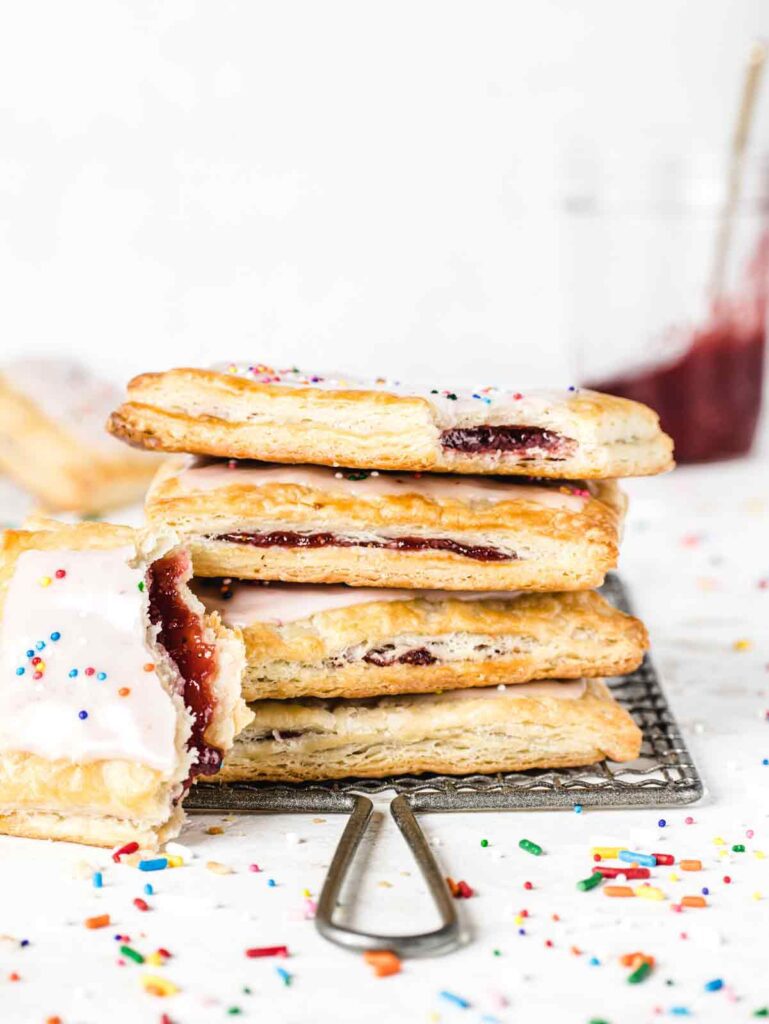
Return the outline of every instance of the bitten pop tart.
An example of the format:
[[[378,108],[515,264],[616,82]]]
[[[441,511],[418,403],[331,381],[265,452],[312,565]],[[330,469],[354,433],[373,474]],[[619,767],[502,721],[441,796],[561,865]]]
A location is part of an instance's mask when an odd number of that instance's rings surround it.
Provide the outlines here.
[[[129,383],[127,401],[115,411],[109,425],[113,433],[132,444],[148,449],[280,462],[416,471],[529,475],[563,478],[615,478],[659,473],[672,467],[672,441],[661,431],[656,413],[640,403],[581,389],[521,392],[490,387],[455,390],[439,385],[422,389],[381,378],[370,380],[277,369],[260,364],[229,364],[211,370],[183,369],[141,375]]]
[[[173,527],[190,547],[196,575],[373,586],[461,590],[557,590],[584,589],[602,584],[606,571],[615,566],[625,499],[613,481],[562,482],[438,474],[408,474],[188,458],[163,464],[146,498],[147,520]]]
[[[37,838],[51,838],[107,846],[132,840],[150,848],[178,833],[183,819],[181,800],[195,776],[216,772],[234,736],[252,718],[239,694],[244,658],[241,638],[206,611],[185,585],[191,573],[189,555],[170,531],[145,532],[93,522],[74,526],[46,523],[35,529],[5,532],[0,545],[0,832]]]
[[[518,684],[542,679],[616,675],[634,670],[642,660],[648,637],[640,621],[615,609],[595,591],[543,594],[405,590],[200,579],[194,580],[195,591],[209,610],[220,612],[224,623],[243,630],[247,662],[242,688],[246,699],[312,697],[368,697],[394,693],[415,693],[484,686],[497,683]]]

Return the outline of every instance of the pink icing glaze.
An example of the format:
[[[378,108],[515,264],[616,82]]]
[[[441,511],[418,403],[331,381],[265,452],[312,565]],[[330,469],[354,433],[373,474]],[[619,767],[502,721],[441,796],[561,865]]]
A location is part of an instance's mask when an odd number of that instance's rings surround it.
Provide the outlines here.
[[[474,592],[347,587],[343,585],[274,583],[266,585],[259,583],[231,584],[232,597],[224,600],[218,587],[207,585],[198,580],[192,587],[208,609],[218,611],[227,625],[243,627],[259,622],[283,623],[297,621],[328,610],[369,603],[419,599],[436,601],[450,599],[467,601],[490,600],[510,600],[515,598],[515,592]]]
[[[220,461],[207,463],[192,459],[180,472],[177,478],[180,486],[186,493],[207,492],[232,485],[258,487],[269,484],[290,483],[331,493],[340,493],[358,497],[387,497],[408,494],[416,494],[436,500],[447,499],[469,502],[531,501],[548,507],[578,512],[583,509],[587,498],[582,494],[565,493],[557,488],[474,476],[431,474],[372,473],[364,479],[355,479],[359,474],[354,471],[342,471],[327,467],[276,465]]]

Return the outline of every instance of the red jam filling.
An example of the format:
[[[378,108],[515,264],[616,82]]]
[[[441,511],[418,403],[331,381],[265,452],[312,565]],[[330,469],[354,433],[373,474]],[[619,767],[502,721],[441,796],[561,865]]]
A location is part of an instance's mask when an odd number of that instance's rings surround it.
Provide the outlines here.
[[[289,547],[300,548],[347,547],[370,548],[405,551],[439,550],[477,561],[492,561],[497,562],[518,560],[518,556],[492,547],[469,545],[443,538],[400,537],[377,540],[363,540],[348,538],[331,533],[303,533],[288,531],[275,531],[266,533],[230,533],[213,536],[213,540],[249,545],[257,547]]]
[[[363,658],[364,662],[380,667],[387,667],[397,664],[406,664],[414,666],[425,666],[434,664],[439,660],[425,648],[416,648],[408,651],[399,656],[393,656],[391,645],[369,651]]]
[[[578,446],[575,440],[543,428],[505,425],[498,426],[484,425],[474,427],[449,429],[442,432],[441,443],[444,448],[464,453],[478,454],[507,453],[536,457],[543,452],[548,459],[562,460],[574,454]]]
[[[192,731],[187,747],[197,752],[198,760],[191,768],[191,776],[214,774],[220,767],[223,755],[221,751],[205,742],[204,734],[212,718],[214,706],[213,680],[216,670],[216,650],[213,644],[206,643],[203,637],[204,626],[200,616],[184,602],[178,586],[189,577],[189,558],[185,553],[173,552],[152,563],[147,574],[150,622],[161,627],[157,638],[176,666],[182,679],[180,690],[185,705],[193,715]]]

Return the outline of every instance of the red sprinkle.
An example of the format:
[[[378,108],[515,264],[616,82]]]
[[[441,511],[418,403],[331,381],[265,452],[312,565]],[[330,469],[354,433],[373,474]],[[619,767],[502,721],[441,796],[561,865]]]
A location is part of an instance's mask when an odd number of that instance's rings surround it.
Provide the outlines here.
[[[629,866],[625,868],[604,866],[600,866],[593,869],[594,873],[600,873],[603,877],[610,878],[615,878],[622,876],[628,879],[646,879],[650,878],[650,870],[647,868]]]
[[[168,950],[160,946],[157,951],[160,955],[167,959],[171,959],[172,955]]]
[[[524,889],[527,890],[532,890],[533,888],[533,883],[527,880],[524,884]]]
[[[276,956],[287,957],[289,954],[287,946],[281,945],[282,946],[264,947],[257,947],[246,949],[245,954],[248,958],[259,958]]]
[[[460,898],[471,898],[474,894],[474,890],[464,881],[459,881],[457,884],[458,894]]]
[[[134,841],[126,844],[112,853],[112,858],[115,863],[119,863],[121,856],[131,854],[137,852],[139,849],[139,843]]]
[[[62,569],[57,569],[54,574],[56,579],[63,579],[66,575],[66,570]]]
[[[654,856],[658,865],[663,865],[667,866],[675,864],[675,859],[673,855],[667,854],[653,853],[652,855]]]
[[[730,876],[726,875],[723,878],[724,885],[725,884],[730,884],[732,880]]]
[[[134,906],[141,911],[145,912],[150,910],[149,906],[145,900],[141,898],[135,898],[133,901]]]
[[[83,673],[87,676],[91,676],[95,674],[95,669],[92,667],[86,667]]]

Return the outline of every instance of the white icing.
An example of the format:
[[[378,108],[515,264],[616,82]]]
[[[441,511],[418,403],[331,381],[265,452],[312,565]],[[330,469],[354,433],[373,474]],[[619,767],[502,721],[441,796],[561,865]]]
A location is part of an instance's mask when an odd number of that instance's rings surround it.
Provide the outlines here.
[[[433,409],[437,425],[445,430],[458,425],[485,424],[510,425],[545,424],[568,415],[568,404],[574,395],[566,390],[537,389],[523,393],[484,385],[477,388],[450,389],[444,388],[418,388],[398,381],[381,378],[365,379],[346,374],[326,375],[307,373],[293,369],[276,369],[257,364],[227,362],[214,365],[213,369],[248,379],[255,382],[282,385],[288,387],[307,387],[330,391],[375,391],[403,397],[417,397],[427,400]]]
[[[214,462],[193,459],[179,472],[178,483],[186,493],[205,493],[228,486],[256,487],[284,483],[295,484],[329,493],[339,493],[355,497],[386,497],[416,494],[428,499],[449,499],[466,502],[530,501],[551,508],[564,509],[577,512],[583,509],[586,499],[582,494],[565,493],[557,488],[484,477],[441,474],[370,473],[363,479],[355,479],[361,475],[355,471],[342,471],[329,467],[258,464],[222,460]]]
[[[78,438],[108,449],[125,450],[123,444],[107,433],[105,425],[111,411],[119,405],[122,399],[120,389],[111,382],[98,377],[82,365],[65,360],[31,359],[18,361],[1,367],[2,377],[13,390],[33,400],[44,415]]]
[[[586,689],[586,680],[580,679],[565,681],[540,681],[502,686],[472,688],[446,691],[436,694],[424,694],[412,699],[450,701],[501,698],[562,699],[575,700],[583,697]]]
[[[171,776],[176,766],[176,711],[156,672],[143,668],[156,660],[146,638],[146,595],[138,589],[143,574],[128,564],[134,553],[131,546],[107,550],[32,550],[21,553],[7,589],[0,632],[0,750],[32,753],[49,760],[80,762],[119,759],[141,763]],[[25,654],[41,640],[46,647],[34,653],[46,663],[41,680],[33,680],[34,668]],[[107,674],[104,680],[84,674],[88,666]],[[130,695],[121,697],[118,692],[121,687],[130,688]],[[62,580],[54,576],[59,568],[67,573]],[[81,721],[79,711],[86,710],[89,716]],[[50,638],[54,632],[62,634],[57,642]],[[52,581],[45,587],[39,582],[46,577]],[[77,677],[68,676],[76,667]]]
[[[260,622],[285,623],[301,620],[325,611],[367,603],[418,600],[439,601],[448,599],[467,601],[492,600],[509,600],[515,597],[515,592],[489,592],[362,588],[328,584],[254,583],[239,584],[234,582],[228,587],[233,596],[225,600],[217,589],[200,583],[195,584],[194,590],[209,610],[219,612],[225,624],[242,628]]]

